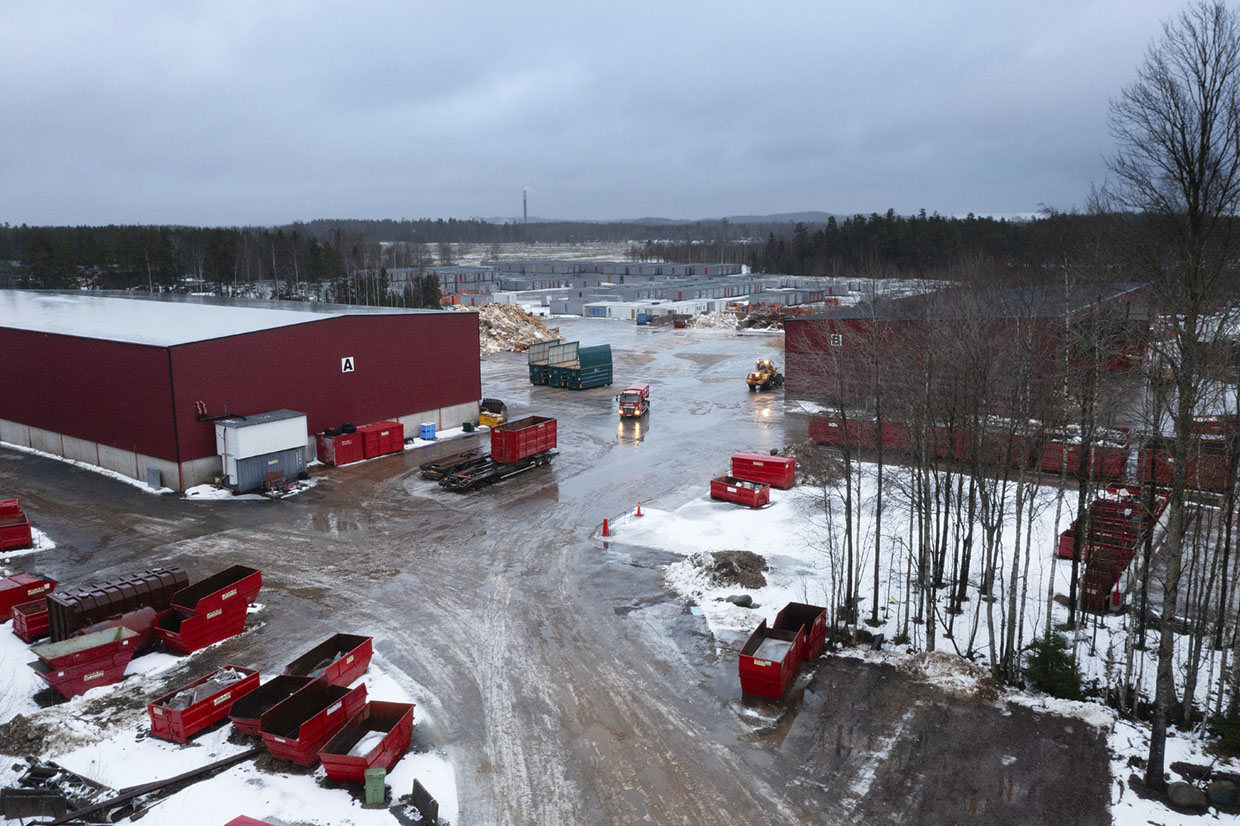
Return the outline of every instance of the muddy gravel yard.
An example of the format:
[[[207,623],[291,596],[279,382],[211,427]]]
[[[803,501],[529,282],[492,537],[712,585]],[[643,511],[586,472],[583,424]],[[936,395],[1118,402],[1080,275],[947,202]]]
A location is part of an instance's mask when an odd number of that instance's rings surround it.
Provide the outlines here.
[[[741,697],[735,663],[743,638],[713,635],[692,604],[668,592],[661,570],[678,556],[596,535],[601,521],[629,511],[638,502],[670,509],[700,496],[736,450],[763,452],[805,439],[806,418],[786,410],[782,394],[749,393],[743,379],[757,357],[781,356],[771,337],[712,330],[651,330],[614,322],[556,321],[569,339],[612,344],[617,387],[580,392],[528,385],[524,355],[497,353],[483,359],[483,395],[503,399],[513,414],[557,417],[560,455],[552,464],[472,495],[449,494],[418,475],[418,464],[471,445],[472,437],[338,469],[314,468],[319,485],[281,502],[196,502],[148,493],[51,460],[0,449],[0,496],[16,496],[57,548],[9,564],[40,571],[66,583],[84,583],[160,564],[180,564],[196,579],[238,562],[263,570],[262,612],[243,635],[192,657],[201,664],[237,661],[274,674],[288,658],[336,631],[372,635],[386,675],[418,705],[415,727],[418,749],[441,754],[453,770],[460,824],[907,824],[1110,824],[1107,731],[1085,721],[1007,703],[992,691],[945,691],[918,672],[859,656],[823,655],[804,669],[782,702]],[[56,757],[56,738],[39,729],[37,712],[0,729],[0,748],[17,759],[32,751]],[[611,396],[631,380],[652,384],[652,414],[637,422],[618,422]],[[162,679],[137,680],[115,700],[138,708],[193,664]],[[761,565],[739,554],[720,560],[719,576],[762,577]],[[239,813],[217,799],[209,822],[224,823]],[[155,810],[143,822],[167,822]]]

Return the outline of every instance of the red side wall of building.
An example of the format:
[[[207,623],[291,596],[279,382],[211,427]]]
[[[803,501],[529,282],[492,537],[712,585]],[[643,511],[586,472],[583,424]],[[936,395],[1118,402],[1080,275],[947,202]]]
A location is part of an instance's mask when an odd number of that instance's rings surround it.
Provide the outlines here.
[[[245,415],[286,408],[306,413],[312,433],[349,420],[359,425],[476,400],[481,396],[477,320],[475,313],[333,316],[303,324],[167,348],[0,328],[0,418],[180,463],[216,455],[213,422],[199,422],[197,404],[201,400],[210,416],[226,412]],[[342,373],[341,359],[352,356],[356,370]]]
[[[168,352],[160,347],[0,328],[0,418],[167,460],[176,459]]]
[[[244,415],[286,408],[306,413],[311,433],[347,421],[360,425],[441,407],[477,401],[481,396],[477,314],[453,313],[328,317],[321,321],[172,347],[176,422],[183,462],[216,454],[214,424],[197,420],[199,401],[213,417],[227,412]],[[342,372],[342,358],[353,358],[354,372]]]

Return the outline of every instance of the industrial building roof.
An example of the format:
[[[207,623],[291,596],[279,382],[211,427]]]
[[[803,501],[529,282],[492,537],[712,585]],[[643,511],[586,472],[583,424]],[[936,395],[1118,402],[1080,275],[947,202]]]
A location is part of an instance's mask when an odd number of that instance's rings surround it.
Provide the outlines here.
[[[183,296],[135,296],[92,292],[57,292],[0,290],[0,328],[7,328],[164,347],[307,323],[333,316],[438,313],[445,311],[356,306],[306,302],[253,301]]]
[[[810,316],[799,317],[797,321],[828,320],[881,320],[885,321],[956,320],[972,315],[994,319],[1005,318],[1037,318],[1062,316],[1066,310],[1074,315],[1094,305],[1139,293],[1146,285],[1138,283],[1074,285],[1066,290],[1062,285],[1044,285],[975,291],[959,289],[952,289],[892,299],[881,299],[872,304],[858,304]]]
[[[285,409],[244,416],[232,416],[218,420],[217,424],[231,428],[243,428],[292,419],[306,418],[306,413]]]

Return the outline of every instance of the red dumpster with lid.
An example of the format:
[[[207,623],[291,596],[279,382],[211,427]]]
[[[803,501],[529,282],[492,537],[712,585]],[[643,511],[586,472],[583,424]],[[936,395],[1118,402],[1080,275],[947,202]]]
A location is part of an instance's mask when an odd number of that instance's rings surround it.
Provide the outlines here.
[[[148,704],[152,736],[184,744],[193,736],[227,717],[234,702],[259,686],[259,674],[257,670],[230,665],[226,665],[177,689],[159,697]]]
[[[292,676],[307,676],[325,681],[334,685],[348,685],[365,673],[373,654],[373,637],[360,635],[337,633],[292,661],[282,673]]]
[[[258,735],[261,716],[266,712],[314,681],[312,678],[304,676],[289,676],[281,675],[269,680],[235,701],[229,711],[231,722],[238,731],[250,735]]]
[[[756,508],[768,504],[770,496],[770,485],[748,481],[729,476],[723,476],[710,480],[710,498],[715,499],[734,502]]]
[[[261,570],[243,565],[235,565],[175,592],[170,605],[183,617],[205,614],[218,609],[226,608],[237,602],[248,604],[255,600],[262,586]]]
[[[764,618],[740,651],[738,667],[742,691],[748,694],[774,699],[781,698],[795,675],[800,663],[796,653],[805,649],[805,630],[789,631],[769,629]]]
[[[381,768],[390,771],[409,747],[412,733],[414,704],[370,701],[355,718],[320,750],[319,757],[329,778],[333,780],[364,783],[366,769]]]
[[[25,573],[18,573],[0,581],[0,622],[7,620],[12,616],[13,608],[20,604],[44,597],[55,588],[57,582],[49,578]]]
[[[791,457],[745,453],[738,453],[731,456],[732,476],[743,480],[767,484],[780,489],[789,489],[795,485],[795,459]]]
[[[92,688],[119,682],[135,651],[133,641],[137,634],[129,628],[118,627],[85,635],[67,640],[34,647],[32,651],[40,660],[28,664],[39,676],[66,698],[77,696]]]
[[[12,609],[13,623],[12,627],[14,632],[19,638],[28,643],[32,643],[50,634],[50,626],[46,598],[44,597],[17,605]]]
[[[371,458],[382,455],[399,452],[404,449],[404,432],[403,425],[397,422],[389,421],[384,421],[357,428],[357,434],[362,437],[363,451],[364,458]]]
[[[318,752],[363,709],[367,698],[367,690],[364,683],[352,688],[331,685],[321,680],[314,680],[299,691],[264,713],[260,719],[259,733],[271,756],[305,766],[315,766],[318,762]]]

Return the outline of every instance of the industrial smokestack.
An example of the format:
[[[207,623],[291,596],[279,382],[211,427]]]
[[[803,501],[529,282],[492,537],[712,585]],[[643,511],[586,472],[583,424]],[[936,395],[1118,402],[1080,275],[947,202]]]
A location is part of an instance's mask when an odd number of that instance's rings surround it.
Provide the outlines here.
[[[523,223],[528,225],[528,207],[527,198],[528,188],[523,188]]]

